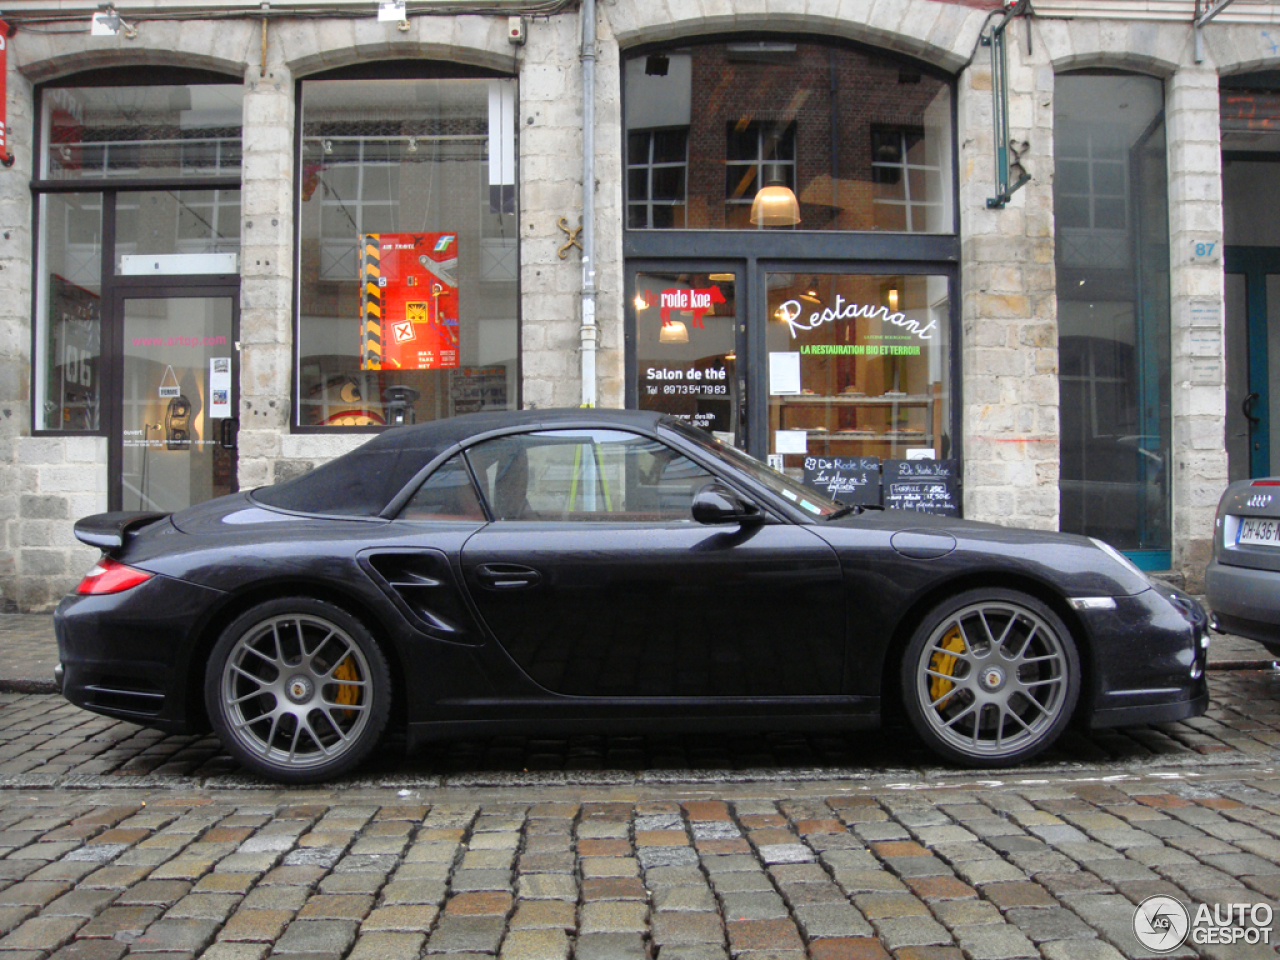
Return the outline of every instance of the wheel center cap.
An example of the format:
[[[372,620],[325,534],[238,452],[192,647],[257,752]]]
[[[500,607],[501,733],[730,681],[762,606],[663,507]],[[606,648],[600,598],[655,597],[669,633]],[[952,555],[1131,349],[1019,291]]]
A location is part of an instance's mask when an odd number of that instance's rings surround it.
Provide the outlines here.
[[[314,691],[314,683],[307,677],[300,675],[296,675],[287,682],[285,689],[289,699],[296,703],[302,703],[311,699]]]
[[[980,683],[985,690],[992,691],[997,691],[1004,685],[1006,677],[1004,671],[998,667],[991,666],[983,669],[980,679]]]

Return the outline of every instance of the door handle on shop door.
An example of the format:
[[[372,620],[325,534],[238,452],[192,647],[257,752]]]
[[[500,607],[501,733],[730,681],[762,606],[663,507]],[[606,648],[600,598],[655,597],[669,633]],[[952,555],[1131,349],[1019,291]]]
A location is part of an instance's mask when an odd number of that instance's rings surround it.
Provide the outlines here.
[[[1256,392],[1251,392],[1246,396],[1242,402],[1241,407],[1242,414],[1246,417],[1249,422],[1251,427],[1257,427],[1261,421],[1259,417],[1255,416],[1252,412],[1254,402],[1260,399],[1260,394]]]
[[[218,429],[219,431],[219,446],[228,450],[233,450],[237,448],[238,425],[238,420],[233,418],[228,418],[220,421]]]
[[[497,590],[511,590],[535,586],[541,582],[542,576],[537,570],[522,565],[505,563],[485,563],[477,567],[477,578],[483,586]]]

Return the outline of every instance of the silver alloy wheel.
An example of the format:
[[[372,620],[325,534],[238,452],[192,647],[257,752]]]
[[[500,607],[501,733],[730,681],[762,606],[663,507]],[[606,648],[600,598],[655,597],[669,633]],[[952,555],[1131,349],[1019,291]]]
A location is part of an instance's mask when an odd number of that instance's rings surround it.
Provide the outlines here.
[[[270,764],[298,771],[331,762],[354,748],[369,721],[372,690],[370,666],[359,646],[345,630],[325,618],[303,614],[285,614],[261,620],[238,638],[226,659],[221,678],[220,690],[229,729],[246,749]]]
[[[946,617],[931,633],[916,667],[916,693],[925,721],[938,738],[965,756],[998,758],[1031,748],[1052,730],[1068,705],[1069,662],[1062,638],[1048,622],[1030,609],[1011,602],[991,601],[969,604]]]

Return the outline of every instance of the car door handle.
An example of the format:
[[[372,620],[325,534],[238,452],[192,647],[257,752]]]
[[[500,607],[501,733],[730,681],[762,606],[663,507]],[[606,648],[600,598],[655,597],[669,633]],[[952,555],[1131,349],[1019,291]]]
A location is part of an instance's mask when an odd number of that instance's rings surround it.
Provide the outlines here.
[[[541,582],[542,576],[537,570],[522,565],[505,563],[486,563],[478,566],[476,573],[478,579],[483,586],[493,589],[502,590],[518,589],[535,586]]]

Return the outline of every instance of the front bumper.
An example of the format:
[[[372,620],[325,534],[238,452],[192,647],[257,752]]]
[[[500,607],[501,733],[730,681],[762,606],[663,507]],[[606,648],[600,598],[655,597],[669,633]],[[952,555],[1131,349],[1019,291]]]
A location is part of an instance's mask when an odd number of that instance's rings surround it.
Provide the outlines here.
[[[1115,597],[1115,608],[1079,611],[1092,639],[1091,650],[1093,683],[1085,701],[1084,715],[1089,726],[1100,727],[1176,721],[1203,714],[1210,703],[1206,675],[1209,635],[1205,612],[1193,598],[1160,583],[1134,597]]]
[[[195,640],[208,612],[222,593],[162,576],[158,576],[122,594],[99,596],[68,595],[59,604],[53,616],[60,661],[54,677],[64,698],[89,711],[177,734],[203,728],[202,669],[193,660]]]

